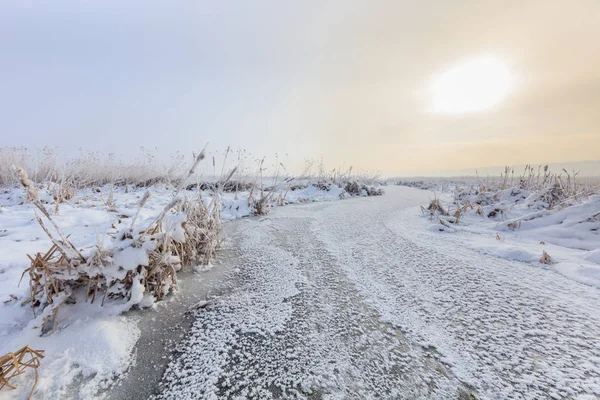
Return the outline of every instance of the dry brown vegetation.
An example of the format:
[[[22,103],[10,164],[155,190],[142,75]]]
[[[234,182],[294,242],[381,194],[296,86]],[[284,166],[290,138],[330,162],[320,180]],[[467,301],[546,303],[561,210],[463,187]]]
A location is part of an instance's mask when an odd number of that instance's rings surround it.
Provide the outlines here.
[[[16,387],[10,383],[10,380],[15,377],[23,374],[32,369],[35,373],[35,380],[27,398],[30,399],[33,393],[38,380],[38,374],[37,369],[40,365],[40,359],[44,358],[43,350],[33,350],[28,346],[26,346],[13,353],[9,353],[1,357],[0,358],[0,391],[5,387],[16,389]]]
[[[154,153],[141,147],[140,152],[134,160],[127,162],[118,161],[112,154],[106,156],[92,152],[83,153],[65,161],[57,153],[56,149],[47,146],[42,149],[30,149],[23,147],[0,147],[0,186],[11,186],[15,184],[15,177],[11,170],[11,166],[15,165],[20,166],[26,171],[30,179],[37,184],[45,184],[54,183],[62,186],[67,183],[74,188],[93,187],[102,186],[106,184],[125,185],[129,184],[147,186],[152,183],[163,182],[167,183],[178,179],[183,173],[185,164],[183,155],[179,153],[172,156],[169,163],[160,163]]]
[[[132,221],[131,227],[115,232],[110,246],[97,245],[90,255],[84,256],[65,235],[39,199],[39,192],[24,170],[20,168],[16,171],[27,194],[27,200],[41,212],[42,217],[36,216],[37,220],[53,243],[48,251],[30,256],[31,266],[23,272],[29,276],[30,297],[23,302],[42,312],[42,334],[55,330],[58,310],[63,304],[76,301],[78,294],[82,294],[86,302],[94,302],[100,297],[103,305],[107,298],[121,298],[134,304],[141,302],[141,296],[151,294],[156,301],[162,299],[177,283],[176,273],[185,265],[209,264],[218,246],[221,228],[220,209],[220,193],[215,191],[208,201],[203,200],[199,191],[197,197],[179,196],[181,188],[176,191],[172,200],[144,230],[134,231],[134,224],[140,209],[144,206],[150,196],[150,192],[146,193],[140,202],[138,212]],[[138,254],[131,259],[144,260],[138,264],[126,265],[116,265],[114,259],[131,253]],[[206,157],[201,151],[188,171],[188,176],[192,175],[198,164]],[[232,177],[231,172],[226,179]]]
[[[552,262],[551,258],[546,251],[543,251],[542,257],[540,258],[539,262],[543,264],[551,264]]]
[[[288,173],[284,165],[277,160],[266,177],[265,159],[256,160],[255,169],[248,174],[247,160],[238,153],[236,166],[228,169],[227,164],[232,153],[229,148],[225,151],[219,178],[211,181],[202,180],[196,169],[207,158],[205,150],[194,156],[193,164],[187,168],[179,167],[168,172],[161,179],[149,177],[157,175],[155,168],[143,174],[140,168],[111,162],[100,168],[101,160],[95,155],[60,166],[52,150],[45,148],[34,163],[26,158],[28,151],[15,149],[0,151],[0,185],[17,182],[25,189],[27,202],[34,206],[37,221],[52,243],[50,247],[29,256],[30,266],[23,273],[21,280],[27,275],[30,293],[23,303],[32,307],[36,316],[40,317],[42,334],[53,332],[57,326],[59,309],[65,304],[82,301],[104,305],[106,301],[120,299],[131,305],[139,304],[144,296],[151,296],[151,300],[161,300],[177,285],[177,272],[185,266],[209,264],[220,243],[221,221],[221,199],[224,191],[234,192],[236,201],[238,191],[249,191],[248,207],[256,215],[265,215],[273,205],[283,205],[287,194],[296,185],[305,186],[312,183],[300,183]],[[59,213],[60,204],[73,198],[78,188],[86,187],[101,195],[103,206],[115,212],[114,190],[119,185],[141,185],[160,182],[166,182],[174,196],[153,221],[142,229],[135,226],[138,216],[150,197],[152,192],[146,191],[130,224],[125,228],[118,223],[113,224],[114,231],[108,232],[91,251],[79,250],[63,231],[53,216]],[[351,168],[325,173],[321,163],[318,178],[313,176],[313,184],[323,190],[330,190],[333,184],[343,188],[351,195],[381,195],[382,189],[358,181]],[[34,173],[33,180],[25,167],[12,167],[8,173],[5,166],[19,161]],[[48,196],[42,200],[40,189],[51,196],[55,209],[50,210]],[[213,175],[218,176],[214,155],[212,161]],[[375,183],[376,175],[366,180]],[[187,189],[200,189],[191,194]],[[310,176],[308,168],[304,175]],[[207,190],[210,196],[203,197]]]
[[[579,174],[575,171],[570,173],[564,170],[557,174],[551,172],[547,165],[535,167],[528,165],[520,176],[515,177],[513,168],[507,167],[499,179],[487,178],[483,180],[477,177],[474,183],[468,184],[455,184],[453,202],[445,206],[435,197],[426,208],[421,206],[423,213],[430,215],[430,220],[439,215],[441,225],[458,224],[462,216],[469,210],[475,210],[475,213],[492,219],[499,218],[505,218],[507,207],[503,202],[508,197],[513,204],[523,203],[527,200],[528,207],[542,210],[550,210],[567,207],[577,203],[591,195],[599,192],[600,185],[592,179],[585,179],[581,183],[577,178]],[[399,185],[430,189],[434,186],[423,181],[398,181]],[[507,227],[516,231],[521,225],[521,220],[508,222]]]

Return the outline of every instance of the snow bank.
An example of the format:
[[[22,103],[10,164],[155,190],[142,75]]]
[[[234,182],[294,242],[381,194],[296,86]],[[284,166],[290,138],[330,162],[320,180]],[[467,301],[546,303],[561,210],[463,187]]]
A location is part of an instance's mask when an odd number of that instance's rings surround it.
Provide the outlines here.
[[[454,187],[451,193],[442,193],[441,197],[448,216],[441,215],[440,212],[426,213],[432,222],[428,230],[443,232],[457,232],[464,237],[464,244],[479,251],[502,258],[542,266],[540,260],[544,251],[550,255],[550,264],[544,266],[581,283],[600,287],[600,195],[592,193],[593,189],[586,189],[581,196],[567,196],[562,188],[555,185],[539,190],[529,190],[517,187],[494,190],[490,188],[482,189],[475,187]],[[456,215],[456,210],[462,207],[462,212],[457,224],[453,219]]]

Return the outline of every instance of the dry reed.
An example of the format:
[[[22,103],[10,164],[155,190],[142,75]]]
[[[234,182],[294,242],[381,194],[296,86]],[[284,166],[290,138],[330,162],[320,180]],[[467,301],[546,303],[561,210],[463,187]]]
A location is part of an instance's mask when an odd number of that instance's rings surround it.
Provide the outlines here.
[[[32,396],[38,380],[38,374],[37,369],[40,365],[40,359],[44,358],[43,350],[33,350],[28,346],[26,346],[13,353],[9,353],[1,357],[0,358],[0,390],[7,386],[12,389],[16,389],[16,387],[10,383],[10,380],[15,377],[26,373],[28,369],[33,369],[35,373],[35,380],[27,398],[29,400]]]
[[[184,184],[180,184],[171,200],[145,229],[135,232],[135,223],[140,211],[152,195],[148,190],[139,203],[137,211],[129,227],[117,232],[111,245],[106,248],[99,245],[85,258],[64,234],[39,199],[39,192],[22,168],[17,168],[21,183],[27,193],[27,200],[39,210],[46,221],[37,216],[37,221],[53,243],[48,251],[30,256],[31,266],[23,272],[29,276],[30,296],[22,303],[31,305],[35,311],[42,310],[42,335],[55,330],[57,324],[57,314],[60,307],[67,302],[75,302],[75,293],[81,293],[87,302],[93,303],[101,296],[103,306],[107,298],[116,299],[121,298],[136,304],[141,301],[141,296],[150,295],[157,300],[163,299],[177,283],[176,273],[185,265],[209,264],[220,242],[221,221],[220,216],[220,193],[216,190],[207,204],[198,192],[198,197],[178,196]],[[121,255],[135,253],[141,256],[133,259],[148,261],[132,265],[117,265],[114,260]],[[187,173],[188,178],[205,156],[204,150],[195,157]],[[231,171],[223,181],[229,180],[235,171]],[[54,230],[47,229],[47,221]]]

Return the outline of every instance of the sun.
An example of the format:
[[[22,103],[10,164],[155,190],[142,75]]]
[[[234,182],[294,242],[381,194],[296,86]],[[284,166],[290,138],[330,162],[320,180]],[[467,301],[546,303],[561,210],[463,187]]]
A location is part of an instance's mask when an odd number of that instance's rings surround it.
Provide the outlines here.
[[[446,71],[433,80],[431,87],[433,102],[433,111],[440,113],[447,113],[451,114],[476,112],[489,109],[498,104],[510,93],[514,83],[514,78],[504,63],[493,57],[482,57],[466,61]]]

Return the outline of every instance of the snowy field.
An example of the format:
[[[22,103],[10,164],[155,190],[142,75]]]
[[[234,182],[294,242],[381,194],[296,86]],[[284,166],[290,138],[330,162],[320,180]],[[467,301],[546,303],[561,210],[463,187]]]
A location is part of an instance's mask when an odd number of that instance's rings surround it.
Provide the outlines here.
[[[32,307],[21,303],[30,296],[28,275],[23,272],[31,265],[27,255],[48,251],[52,243],[35,218],[34,207],[25,201],[25,191],[21,188],[3,190],[0,198],[0,355],[28,346],[45,350],[45,357],[39,370],[40,379],[36,387],[36,396],[43,398],[63,398],[69,386],[86,378],[84,384],[78,391],[82,398],[93,398],[98,389],[124,372],[130,364],[133,349],[140,334],[136,322],[120,315],[132,307],[154,306],[149,296],[128,301],[107,300],[103,307],[98,300],[92,304],[81,299],[75,304],[66,304],[59,310],[55,333],[42,333],[41,327],[43,315],[34,313]],[[160,184],[149,188],[115,187],[109,206],[107,200],[111,190],[108,186],[77,191],[72,199],[61,203],[58,212],[54,211],[55,203],[49,190],[40,189],[40,197],[56,222],[77,248],[85,255],[101,242],[111,240],[110,235],[131,224],[139,209],[135,225],[143,227],[150,223],[173,197],[173,191]],[[287,192],[284,200],[270,202],[273,206],[305,202],[338,200],[349,195],[344,190],[334,185],[325,190],[310,186]],[[223,193],[221,217],[225,221],[248,216],[255,211],[248,200],[249,192]],[[14,391],[5,389],[0,392],[0,399],[27,397],[33,376],[27,375],[14,379],[18,389]],[[153,194],[141,210],[139,204],[147,190]],[[187,191],[186,196],[197,196],[196,191]],[[211,193],[207,192],[203,196],[210,199]]]
[[[101,397],[156,398],[370,398],[376,394],[401,398],[568,398],[591,399],[600,397],[600,346],[596,333],[600,327],[600,196],[592,186],[561,192],[459,182],[433,181],[409,189],[388,183],[383,196],[367,196],[373,188],[299,182],[276,192],[266,202],[268,214],[258,218],[242,218],[256,214],[256,192],[220,192],[220,219],[225,222],[225,243],[216,258],[225,275],[211,284],[219,295],[194,313],[189,331],[179,332],[159,361],[138,356],[153,339],[138,342],[149,320],[174,311],[169,304],[159,302],[142,287],[125,297],[89,302],[80,292],[60,307],[51,332],[42,328],[47,313],[23,303],[30,295],[27,255],[48,251],[52,243],[36,219],[36,209],[26,199],[24,188],[5,189],[0,197],[0,355],[27,346],[45,351],[34,398],[96,398]],[[127,230],[142,234],[173,199],[174,188],[163,184],[146,187],[108,185],[77,190],[57,207],[52,186],[39,185],[41,202],[78,251],[87,258]],[[169,367],[141,388],[123,377],[145,375],[138,360]],[[12,381],[18,389],[0,391],[0,399],[27,398],[33,379],[31,372]],[[146,265],[140,253],[127,248],[115,254],[110,265]],[[190,189],[179,194],[210,204],[215,192]],[[183,266],[200,280],[213,266]],[[175,238],[181,224],[175,214],[166,217]],[[349,191],[362,198],[331,202],[351,197]],[[143,309],[134,317],[126,310]]]
[[[465,237],[464,245],[485,253],[510,260],[514,260],[537,265],[545,253],[549,256],[545,261],[547,267],[585,284],[600,287],[600,180],[596,178],[584,178],[569,192],[566,186],[561,187],[549,182],[536,188],[521,188],[516,185],[503,185],[500,178],[482,184],[480,179],[431,179],[423,181],[402,181],[402,185],[434,190],[436,195],[429,200],[440,199],[441,210],[422,210],[431,222],[430,230],[456,233],[459,237]]]

